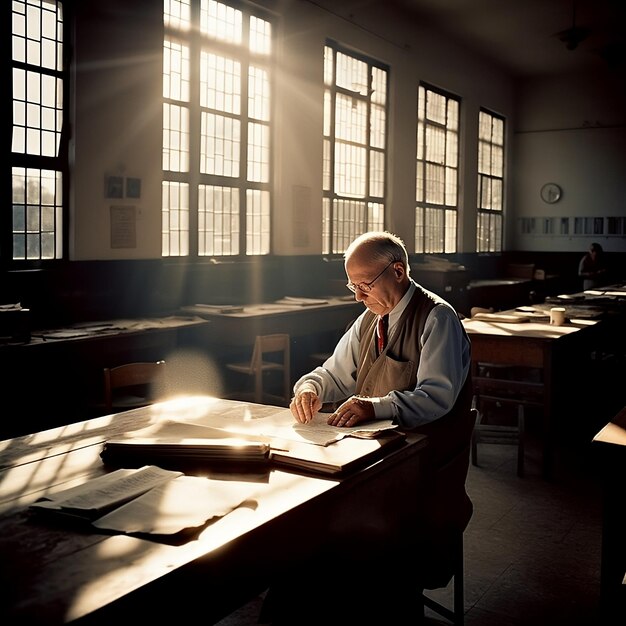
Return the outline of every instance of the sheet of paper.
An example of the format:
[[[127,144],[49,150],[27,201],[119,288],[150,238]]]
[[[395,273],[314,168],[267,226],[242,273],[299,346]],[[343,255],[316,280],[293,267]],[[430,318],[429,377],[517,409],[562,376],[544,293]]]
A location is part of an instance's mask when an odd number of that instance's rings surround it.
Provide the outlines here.
[[[32,508],[69,509],[84,511],[101,511],[138,496],[155,487],[182,475],[182,472],[170,471],[154,466],[148,466],[138,469],[120,469],[110,473],[91,480],[81,485],[50,496],[44,501],[31,504]]]
[[[233,510],[250,497],[253,492],[253,486],[232,481],[222,483],[202,477],[190,476],[181,476],[162,484],[95,521],[92,525],[97,528],[125,533],[143,533],[163,535],[171,535],[187,529],[196,528],[216,517],[221,517]]]

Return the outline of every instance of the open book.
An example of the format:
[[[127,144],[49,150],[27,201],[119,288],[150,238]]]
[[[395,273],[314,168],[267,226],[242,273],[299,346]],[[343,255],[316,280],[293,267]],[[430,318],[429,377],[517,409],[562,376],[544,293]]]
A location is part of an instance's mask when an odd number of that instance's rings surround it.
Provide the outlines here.
[[[48,496],[30,505],[30,512],[62,518],[69,518],[89,524],[98,529],[129,534],[172,535],[201,527],[213,518],[223,516],[237,507],[250,496],[251,489],[250,484],[211,480],[203,477],[187,476],[177,471],[170,471],[154,466],[145,466],[137,469],[119,469],[110,473],[90,480],[83,484]]]

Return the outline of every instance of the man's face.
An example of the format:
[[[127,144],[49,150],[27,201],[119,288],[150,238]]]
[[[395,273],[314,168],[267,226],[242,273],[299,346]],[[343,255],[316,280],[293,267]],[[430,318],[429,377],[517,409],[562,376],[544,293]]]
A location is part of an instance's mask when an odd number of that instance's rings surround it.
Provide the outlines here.
[[[405,293],[404,269],[401,262],[385,263],[379,261],[373,262],[363,255],[355,253],[346,261],[345,268],[349,283],[356,285],[367,284],[371,287],[369,291],[363,290],[357,287],[355,293],[355,299],[365,305],[369,310],[378,315],[384,315],[390,312],[400,300]]]

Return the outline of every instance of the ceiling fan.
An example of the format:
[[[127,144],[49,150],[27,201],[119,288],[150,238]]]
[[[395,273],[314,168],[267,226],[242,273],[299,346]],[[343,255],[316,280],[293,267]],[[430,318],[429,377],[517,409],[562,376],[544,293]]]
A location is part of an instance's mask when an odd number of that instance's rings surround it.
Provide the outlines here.
[[[583,26],[576,26],[576,0],[573,0],[572,5],[572,26],[569,28],[560,32],[555,35],[566,45],[567,50],[575,50],[581,42],[585,40],[591,33],[591,29]]]

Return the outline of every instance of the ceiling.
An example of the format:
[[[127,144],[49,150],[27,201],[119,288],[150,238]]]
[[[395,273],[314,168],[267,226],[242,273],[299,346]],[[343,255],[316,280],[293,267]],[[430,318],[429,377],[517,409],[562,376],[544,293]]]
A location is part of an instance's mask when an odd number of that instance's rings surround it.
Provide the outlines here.
[[[422,21],[432,25],[461,44],[497,61],[508,72],[516,76],[538,76],[606,70],[626,73],[626,0],[396,0],[396,3],[406,6]],[[586,37],[571,49],[559,38],[575,24],[577,29],[585,29]]]

